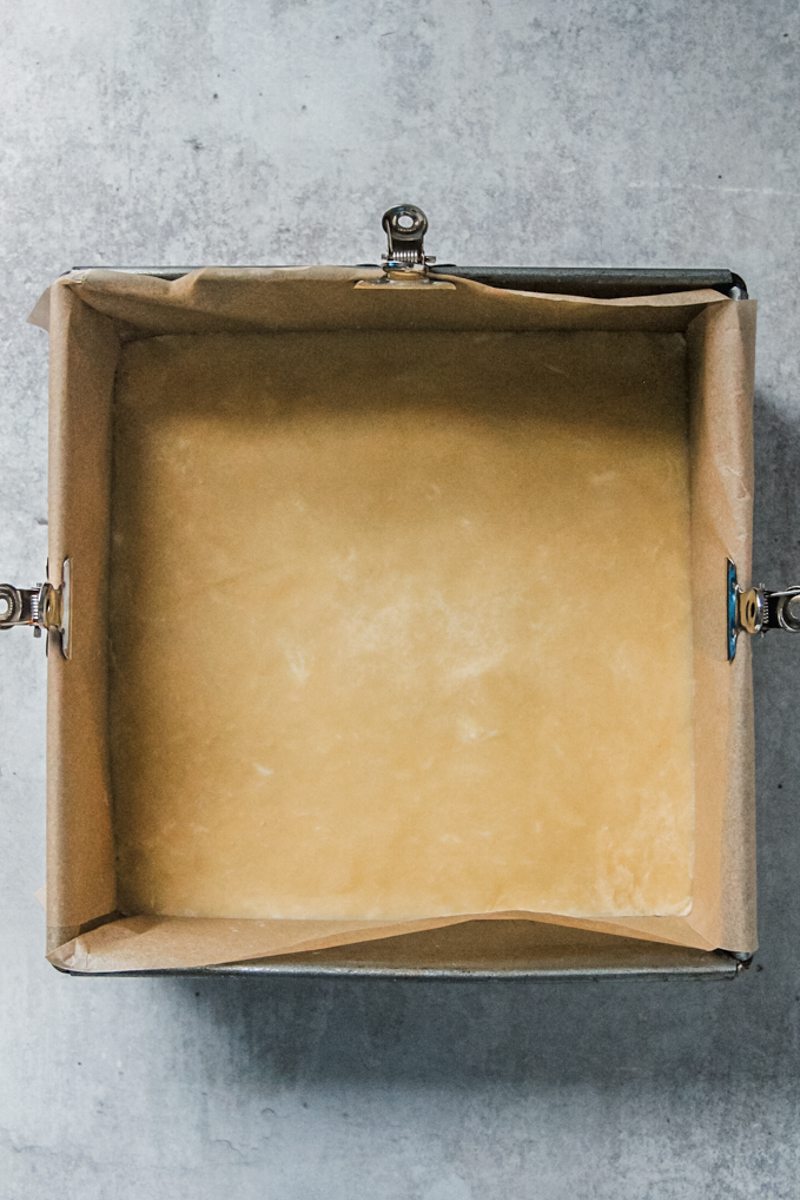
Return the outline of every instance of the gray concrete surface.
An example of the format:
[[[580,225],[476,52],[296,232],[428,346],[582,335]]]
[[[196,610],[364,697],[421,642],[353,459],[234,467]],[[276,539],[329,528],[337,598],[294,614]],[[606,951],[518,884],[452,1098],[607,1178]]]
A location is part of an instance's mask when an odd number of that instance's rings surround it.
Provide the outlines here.
[[[444,260],[553,264],[733,265],[761,300],[757,411],[757,575],[776,582],[800,575],[800,122],[800,12],[789,0],[609,0],[541,0],[273,1],[29,0],[0,6],[0,576],[29,581],[40,576],[46,541],[46,347],[44,334],[24,325],[25,314],[49,279],[73,263],[365,261],[379,252],[378,218],[387,202],[408,198],[424,205],[432,220],[431,248]],[[735,983],[523,985],[69,979],[44,963],[42,915],[33,893],[43,880],[44,664],[41,643],[8,634],[0,646],[0,1197],[18,1200],[237,1196],[241,1200],[361,1196],[445,1200],[483,1197],[795,1197],[799,1194],[800,936],[800,645],[770,637],[756,652],[762,949],[755,969]]]

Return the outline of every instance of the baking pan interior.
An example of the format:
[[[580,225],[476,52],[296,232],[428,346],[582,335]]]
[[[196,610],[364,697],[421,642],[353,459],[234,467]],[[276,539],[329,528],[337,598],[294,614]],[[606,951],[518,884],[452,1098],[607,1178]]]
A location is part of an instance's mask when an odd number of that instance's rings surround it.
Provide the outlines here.
[[[381,333],[365,332],[177,335],[140,340],[124,347],[116,382],[112,519],[111,759],[122,910],[188,916],[402,919],[509,910],[545,911],[583,917],[680,914],[690,906],[694,827],[688,417],[685,338],[677,332]]]

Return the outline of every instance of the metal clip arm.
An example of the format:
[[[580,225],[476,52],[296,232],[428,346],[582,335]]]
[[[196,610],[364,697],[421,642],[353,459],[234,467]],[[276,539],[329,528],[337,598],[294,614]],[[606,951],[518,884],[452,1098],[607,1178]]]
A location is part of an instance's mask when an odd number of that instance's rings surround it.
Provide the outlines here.
[[[32,588],[22,589],[6,583],[0,583],[0,629],[7,629],[19,626],[33,626],[34,636],[40,636],[42,631],[41,614],[48,584],[39,584]]]
[[[750,634],[765,633],[769,630],[780,628],[790,632],[800,632],[800,585],[791,587],[781,591],[771,591],[760,585],[746,590],[740,590],[738,594],[738,622],[741,629]]]

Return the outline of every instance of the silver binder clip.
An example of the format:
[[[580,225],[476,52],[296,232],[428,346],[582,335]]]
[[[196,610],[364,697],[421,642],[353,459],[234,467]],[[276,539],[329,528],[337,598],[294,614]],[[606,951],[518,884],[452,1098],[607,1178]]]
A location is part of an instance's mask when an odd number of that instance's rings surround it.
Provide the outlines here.
[[[387,275],[393,272],[408,273],[412,272],[417,275],[427,275],[429,266],[435,263],[435,258],[424,253],[424,237],[428,228],[427,218],[421,209],[412,204],[401,204],[391,208],[384,213],[382,220],[383,228],[387,236],[387,252],[382,255],[383,270]]]
[[[70,645],[69,638],[69,622],[71,602],[70,584],[71,580],[70,561],[65,559],[62,570],[62,584],[57,587],[48,581],[29,588],[20,588],[8,583],[0,583],[0,631],[20,627],[31,627],[36,638],[41,637],[43,631],[54,634],[65,658],[69,658]]]
[[[727,570],[728,614],[728,657],[731,661],[735,656],[738,633],[742,632],[752,635],[765,634],[771,629],[782,629],[788,632],[800,632],[800,584],[780,590],[768,590],[763,584],[745,589],[739,587],[735,565],[728,559]]]

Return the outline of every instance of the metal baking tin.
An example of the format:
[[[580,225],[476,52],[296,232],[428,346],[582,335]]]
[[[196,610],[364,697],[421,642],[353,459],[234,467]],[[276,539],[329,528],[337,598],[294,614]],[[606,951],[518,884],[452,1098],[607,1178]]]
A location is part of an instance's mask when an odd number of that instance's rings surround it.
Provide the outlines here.
[[[554,933],[551,946],[526,945],[526,921],[487,921],[483,920],[429,932],[297,954],[195,968],[113,973],[117,974],[248,975],[313,977],[475,980],[524,979],[548,980],[618,978],[731,979],[748,966],[753,956],[723,950],[706,951],[603,934],[582,950],[579,943],[562,944]],[[420,234],[416,254],[395,246],[386,219],[402,210],[420,213],[411,205],[387,212],[383,225],[389,235],[389,253],[383,261],[384,272],[416,270],[433,282],[438,275],[454,276],[496,288],[607,299],[712,289],[734,300],[747,299],[747,287],[741,276],[727,269],[644,269],[458,266],[453,264],[437,264],[423,254]],[[724,590],[720,591],[729,612],[729,655],[734,652],[742,604],[734,564],[730,564]],[[173,281],[199,268],[190,266],[105,267],[99,268],[75,267],[75,271],[102,269],[149,275]],[[5,622],[46,627],[37,613],[25,610],[25,621]],[[0,611],[0,628],[4,627],[4,614]],[[379,264],[357,264],[375,269]]]

